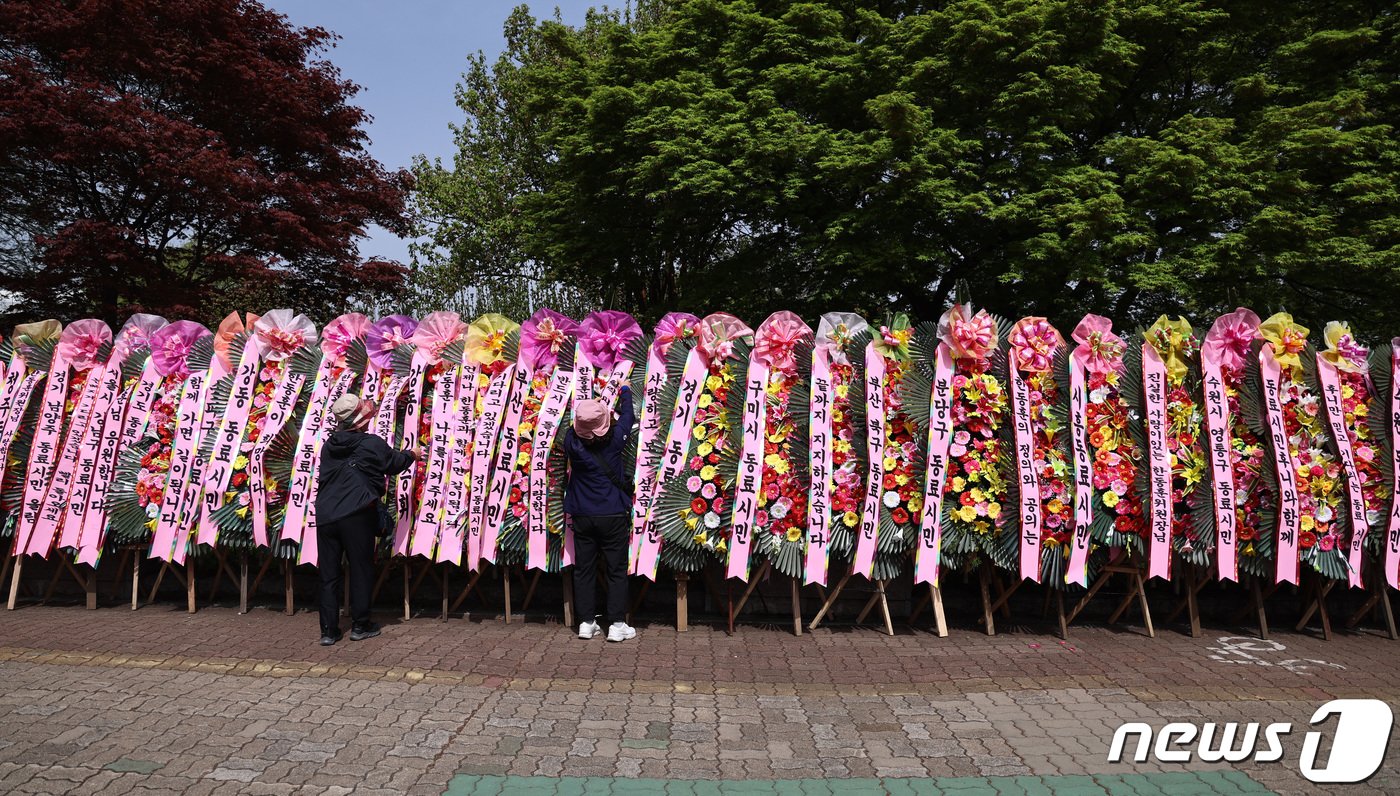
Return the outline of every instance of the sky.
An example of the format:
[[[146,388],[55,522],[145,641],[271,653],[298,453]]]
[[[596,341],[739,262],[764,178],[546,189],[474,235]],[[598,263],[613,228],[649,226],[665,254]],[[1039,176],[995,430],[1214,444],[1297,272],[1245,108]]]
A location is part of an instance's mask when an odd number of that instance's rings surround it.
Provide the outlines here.
[[[416,154],[451,159],[452,137],[448,124],[462,120],[453,95],[469,54],[482,50],[493,61],[503,48],[502,23],[521,0],[264,0],[266,5],[286,15],[295,26],[320,26],[342,37],[326,55],[348,79],[363,87],[354,101],[374,118],[368,129],[371,154],[388,168],[408,167]],[[581,24],[589,7],[607,4],[598,0],[556,0],[527,4],[536,18],[553,16],[556,7],[567,24]],[[409,262],[408,243],[377,227],[361,245],[361,254]]]

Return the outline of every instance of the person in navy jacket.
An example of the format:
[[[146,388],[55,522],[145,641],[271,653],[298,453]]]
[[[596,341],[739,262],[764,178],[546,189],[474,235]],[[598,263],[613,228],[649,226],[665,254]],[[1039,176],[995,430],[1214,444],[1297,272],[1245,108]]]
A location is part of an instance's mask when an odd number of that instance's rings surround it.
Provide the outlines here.
[[[625,448],[635,420],[631,390],[623,385],[618,397],[619,410],[615,423],[612,411],[604,401],[588,399],[575,405],[573,426],[564,434],[564,445],[569,464],[564,497],[564,511],[572,516],[575,554],[574,571],[575,597],[580,619],[579,638],[590,639],[602,632],[596,612],[597,562],[601,553],[607,581],[606,621],[608,625],[607,641],[619,642],[634,638],[637,632],[626,623],[628,554],[633,491],[631,475],[626,466]]]

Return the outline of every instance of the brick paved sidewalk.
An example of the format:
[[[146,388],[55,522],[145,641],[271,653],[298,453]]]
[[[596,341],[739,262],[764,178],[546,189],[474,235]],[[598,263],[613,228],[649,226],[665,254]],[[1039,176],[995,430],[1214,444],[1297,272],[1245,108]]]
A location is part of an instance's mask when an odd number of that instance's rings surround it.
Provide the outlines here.
[[[1314,792],[1297,772],[1301,736],[1314,709],[1330,698],[1369,696],[1400,704],[1395,658],[1400,645],[1373,635],[1339,634],[1332,642],[1284,632],[1268,643],[1218,632],[1197,640],[1168,631],[1154,640],[1129,631],[1077,627],[1069,642],[1016,632],[992,637],[958,629],[947,639],[907,631],[891,638],[867,629],[826,629],[800,637],[750,626],[731,637],[704,627],[682,635],[664,626],[643,627],[636,642],[579,641],[557,624],[425,619],[389,624],[379,639],[319,648],[314,613],[289,617],[260,608],[245,616],[217,607],[192,615],[158,605],[139,611],[26,607],[0,619],[0,792],[365,793],[1171,793]],[[1123,722],[1291,721],[1284,762],[1222,765],[1108,762],[1112,731]],[[1391,759],[1373,779],[1346,792],[1400,792],[1393,736]]]

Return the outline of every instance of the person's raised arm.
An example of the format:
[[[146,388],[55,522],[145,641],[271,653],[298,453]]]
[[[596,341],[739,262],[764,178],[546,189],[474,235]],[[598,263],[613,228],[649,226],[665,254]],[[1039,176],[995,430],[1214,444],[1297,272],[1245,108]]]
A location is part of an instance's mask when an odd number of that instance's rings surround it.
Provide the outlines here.
[[[410,467],[417,459],[415,454],[407,450],[397,450],[391,447],[383,440],[376,436],[369,436],[364,444],[368,466],[375,471],[388,476],[397,475]]]
[[[619,415],[614,430],[614,443],[621,445],[626,443],[627,437],[631,432],[636,419],[631,390],[629,385],[624,384],[619,391],[618,400],[620,406]]]

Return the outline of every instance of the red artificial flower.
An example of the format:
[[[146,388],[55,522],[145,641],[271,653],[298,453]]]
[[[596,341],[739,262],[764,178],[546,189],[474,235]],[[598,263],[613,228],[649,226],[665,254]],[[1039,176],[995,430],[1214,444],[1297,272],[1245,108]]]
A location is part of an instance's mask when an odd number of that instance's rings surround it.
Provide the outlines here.
[[[697,515],[700,515],[705,513],[708,507],[707,503],[703,497],[696,497],[691,502],[690,507],[692,512]]]
[[[902,507],[896,507],[891,514],[893,521],[897,524],[903,525],[908,522],[910,518],[908,512]]]
[[[1299,545],[1305,549],[1311,548],[1315,546],[1317,539],[1315,533],[1308,531],[1302,531],[1299,536]]]

